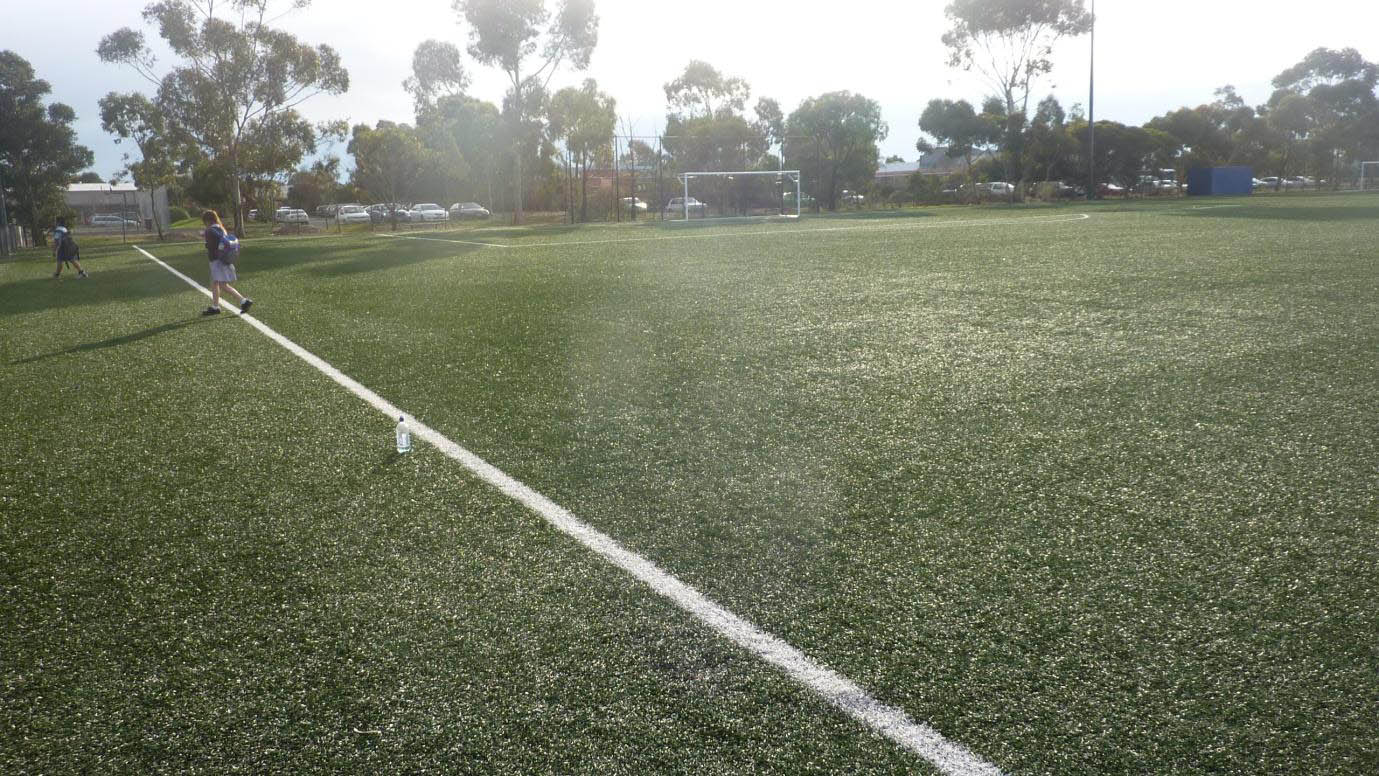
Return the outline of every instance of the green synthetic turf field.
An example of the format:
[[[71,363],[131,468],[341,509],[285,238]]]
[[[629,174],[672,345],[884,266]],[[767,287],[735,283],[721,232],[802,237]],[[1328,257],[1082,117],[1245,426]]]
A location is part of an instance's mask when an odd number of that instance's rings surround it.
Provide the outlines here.
[[[239,283],[261,321],[689,584],[1010,774],[1372,774],[1379,765],[1379,236],[1379,196],[1354,195],[977,210],[951,208],[801,222],[459,229],[414,239],[358,234],[245,242]],[[936,771],[730,643],[425,445],[398,457],[389,420],[234,316],[198,317],[206,299],[128,246],[82,244],[91,280],[55,279],[42,253],[0,263],[0,585],[0,771],[8,773],[932,773]],[[199,244],[142,245],[203,284],[207,273]]]

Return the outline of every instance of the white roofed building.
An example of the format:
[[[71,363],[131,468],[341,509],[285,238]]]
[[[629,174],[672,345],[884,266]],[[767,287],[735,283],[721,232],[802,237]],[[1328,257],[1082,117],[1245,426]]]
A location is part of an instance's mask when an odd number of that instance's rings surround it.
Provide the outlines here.
[[[160,224],[166,229],[169,222],[167,188],[163,186],[151,191],[138,189],[134,184],[78,183],[68,185],[64,198],[67,205],[78,212],[81,224],[89,224],[95,215],[121,215],[130,220],[137,220],[143,229],[153,230],[155,214]]]

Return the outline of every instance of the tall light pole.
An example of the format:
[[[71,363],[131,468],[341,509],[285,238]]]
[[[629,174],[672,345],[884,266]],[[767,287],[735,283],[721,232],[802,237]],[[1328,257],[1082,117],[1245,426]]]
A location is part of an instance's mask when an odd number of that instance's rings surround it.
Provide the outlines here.
[[[3,178],[0,178],[0,256],[12,256],[11,233],[6,206],[6,199]]]
[[[1095,0],[1091,0],[1091,12],[1092,20],[1090,34],[1089,93],[1088,132],[1089,141],[1088,148],[1089,179],[1087,193],[1087,198],[1092,201],[1096,196],[1095,155],[1095,119],[1094,100],[1095,24],[1096,17]]]

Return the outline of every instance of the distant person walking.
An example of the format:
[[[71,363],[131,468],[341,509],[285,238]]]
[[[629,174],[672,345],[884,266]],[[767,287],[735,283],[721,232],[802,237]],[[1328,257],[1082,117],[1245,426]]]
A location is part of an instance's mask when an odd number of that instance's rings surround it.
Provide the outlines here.
[[[70,264],[78,271],[78,278],[85,278],[89,277],[79,263],[79,249],[66,224],[65,218],[57,218],[54,233],[54,254],[56,261],[56,269],[52,277],[56,278],[60,277],[64,264]]]
[[[219,247],[227,232],[217,213],[213,210],[206,210],[202,215],[202,220],[205,227],[204,236],[210,264],[212,302],[210,307],[203,311],[202,315],[215,315],[221,312],[219,304],[222,289],[231,293],[240,299],[239,309],[241,313],[247,312],[254,301],[242,294],[229,283],[237,281],[236,265],[219,260]]]

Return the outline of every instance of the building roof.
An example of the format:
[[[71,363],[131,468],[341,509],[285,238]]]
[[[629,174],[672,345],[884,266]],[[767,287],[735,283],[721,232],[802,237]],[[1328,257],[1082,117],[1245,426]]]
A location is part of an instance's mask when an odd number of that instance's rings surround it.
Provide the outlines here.
[[[921,162],[897,162],[893,163],[884,163],[879,165],[876,174],[877,176],[902,175],[908,175],[917,172],[921,166]]]
[[[139,190],[133,183],[124,183],[113,185],[105,183],[75,183],[68,186],[67,190],[70,192],[97,192],[104,193],[135,192]]]

